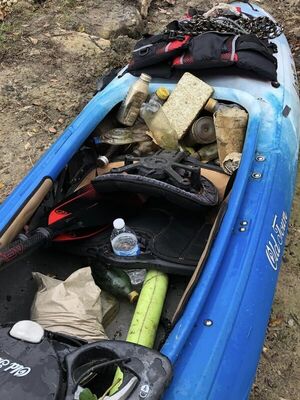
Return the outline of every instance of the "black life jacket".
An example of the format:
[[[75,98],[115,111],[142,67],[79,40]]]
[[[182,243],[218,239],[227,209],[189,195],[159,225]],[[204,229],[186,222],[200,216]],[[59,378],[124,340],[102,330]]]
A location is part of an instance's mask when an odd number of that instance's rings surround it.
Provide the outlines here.
[[[183,53],[184,50],[188,48],[188,46],[191,36],[185,35],[179,39],[181,40],[169,38],[169,35],[161,34],[155,35],[147,36],[137,42],[132,54],[132,59],[129,65],[129,70],[133,71],[134,70],[159,64],[159,63],[167,61],[171,61],[177,56]]]
[[[218,67],[226,67],[234,65],[238,68],[251,71],[268,80],[276,81],[277,77],[277,61],[268,45],[259,39],[254,35],[249,34],[239,35],[207,32],[192,38],[189,44],[188,50],[184,52],[181,56],[177,56],[172,63],[172,67],[185,70],[194,70]]]
[[[136,72],[140,73],[144,69],[155,77],[170,77],[173,71],[180,70],[189,71],[234,66],[239,69],[251,71],[263,78],[272,81],[277,81],[277,59],[273,56],[274,50],[274,45],[269,44],[267,40],[260,40],[255,34],[247,34],[239,35],[228,33],[206,32],[193,37],[188,35],[171,37],[173,36],[165,34],[154,35],[146,37],[138,41],[133,52],[133,56],[128,68],[128,72]]]

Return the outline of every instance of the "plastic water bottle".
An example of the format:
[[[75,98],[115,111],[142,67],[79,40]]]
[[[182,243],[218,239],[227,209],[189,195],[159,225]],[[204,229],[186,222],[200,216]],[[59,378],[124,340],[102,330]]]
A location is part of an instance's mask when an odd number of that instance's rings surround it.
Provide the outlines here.
[[[124,220],[121,218],[119,218],[115,220],[114,219],[113,224],[114,228],[111,235],[111,243],[113,251],[116,255],[121,256],[135,256],[140,254],[140,250],[138,242],[137,237],[133,230],[132,230],[126,226]]]
[[[144,116],[148,113],[153,113],[157,112],[160,107],[162,106],[169,96],[170,92],[169,94],[169,90],[163,87],[159,87],[152,95],[147,103],[143,103],[140,110],[140,115],[144,120]]]
[[[153,139],[155,143],[162,148],[170,150],[178,149],[178,138],[176,132],[170,124],[170,123],[163,111],[162,106],[165,101],[169,96],[169,92],[166,88],[160,87],[150,99],[148,103],[144,103],[140,111],[140,115],[144,120],[150,131],[150,135]]]

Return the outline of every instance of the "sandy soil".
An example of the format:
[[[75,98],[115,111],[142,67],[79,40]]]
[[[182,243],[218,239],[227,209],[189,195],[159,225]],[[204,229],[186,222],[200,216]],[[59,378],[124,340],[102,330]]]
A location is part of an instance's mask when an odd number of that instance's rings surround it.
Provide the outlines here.
[[[134,8],[136,4],[131,1],[105,0],[98,2],[94,0],[48,0],[34,3],[27,0],[20,0],[13,7],[12,11],[0,25],[0,200],[4,200],[13,188],[83,107],[93,95],[97,79],[105,70],[115,66],[124,65],[127,61],[136,36],[144,29],[151,31],[158,30],[171,20],[182,15],[188,6],[184,0],[177,0],[174,5],[158,0],[152,3],[147,21],[139,22],[135,28],[122,29],[109,40],[100,38],[109,36],[103,22],[106,15],[113,10],[118,15],[129,7]],[[251,400],[300,400],[300,294],[300,176],[299,176],[285,254],[264,348],[251,396]],[[297,69],[300,70],[300,31],[299,24],[300,20],[299,5],[297,1],[284,3],[274,0],[264,0],[259,3],[269,11],[283,24],[294,53]],[[189,4],[201,4],[194,1]],[[115,23],[114,17],[111,23]]]

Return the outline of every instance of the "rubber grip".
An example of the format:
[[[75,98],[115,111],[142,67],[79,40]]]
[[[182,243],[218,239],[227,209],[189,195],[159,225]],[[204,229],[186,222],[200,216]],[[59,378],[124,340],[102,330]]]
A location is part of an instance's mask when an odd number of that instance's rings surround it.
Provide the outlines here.
[[[0,267],[1,267],[10,263],[25,256],[44,244],[51,239],[51,231],[45,228],[39,228],[33,235],[24,240],[18,239],[1,249],[0,250]]]

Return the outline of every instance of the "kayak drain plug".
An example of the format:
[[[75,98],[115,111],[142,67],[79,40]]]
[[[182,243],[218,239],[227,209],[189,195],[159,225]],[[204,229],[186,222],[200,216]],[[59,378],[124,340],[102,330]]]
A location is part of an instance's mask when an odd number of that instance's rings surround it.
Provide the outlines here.
[[[213,321],[209,319],[205,319],[203,323],[204,323],[205,326],[210,327],[213,325]]]

